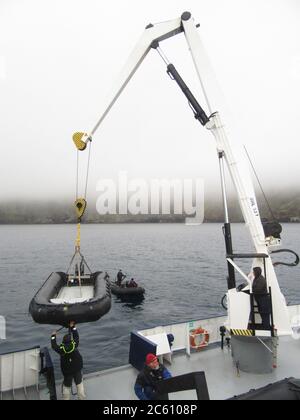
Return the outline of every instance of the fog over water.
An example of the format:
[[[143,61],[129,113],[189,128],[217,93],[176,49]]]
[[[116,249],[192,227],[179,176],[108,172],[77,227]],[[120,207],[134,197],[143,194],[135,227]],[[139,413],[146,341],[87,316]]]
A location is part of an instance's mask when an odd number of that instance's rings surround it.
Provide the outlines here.
[[[220,98],[210,98],[223,109],[225,101],[232,113],[238,134],[237,141],[246,145],[265,186],[275,191],[295,187],[299,184],[300,126],[300,8],[297,0],[209,0],[168,0],[162,1],[113,0],[109,2],[68,0],[63,1],[13,0],[2,0],[0,4],[0,135],[1,142],[0,185],[0,203],[8,199],[49,200],[73,199],[75,192],[76,152],[72,142],[72,134],[76,131],[89,131],[96,123],[102,102],[147,24],[177,18],[186,10],[191,10],[196,23],[200,22],[199,31],[223,94]],[[207,193],[214,191],[219,194],[219,172],[214,139],[195,119],[187,103],[175,83],[168,78],[164,64],[155,51],[151,51],[95,136],[93,141],[89,193],[96,198],[96,182],[101,178],[117,178],[120,170],[128,171],[128,178],[204,178]],[[183,34],[161,43],[162,49],[176,66],[205,109],[203,97]],[[80,179],[84,183],[83,171]]]

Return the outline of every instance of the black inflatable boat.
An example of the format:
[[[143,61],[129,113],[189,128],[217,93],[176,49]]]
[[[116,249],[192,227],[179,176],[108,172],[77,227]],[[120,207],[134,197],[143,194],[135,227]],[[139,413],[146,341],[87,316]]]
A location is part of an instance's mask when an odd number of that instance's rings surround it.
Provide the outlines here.
[[[111,309],[111,296],[109,283],[105,278],[103,272],[97,272],[81,276],[78,280],[78,277],[68,275],[62,272],[54,272],[48,278],[34,297],[31,302],[29,307],[29,311],[34,321],[41,324],[47,324],[67,326],[71,320],[80,323],[97,321]]]
[[[266,386],[262,388],[256,390],[252,390],[247,393],[231,398],[231,400],[276,400],[274,401],[283,400],[300,400],[300,380],[293,378],[287,378],[283,380]]]
[[[135,287],[119,286],[114,282],[110,282],[110,285],[111,293],[116,296],[122,298],[142,299],[144,297],[145,289],[139,286]]]

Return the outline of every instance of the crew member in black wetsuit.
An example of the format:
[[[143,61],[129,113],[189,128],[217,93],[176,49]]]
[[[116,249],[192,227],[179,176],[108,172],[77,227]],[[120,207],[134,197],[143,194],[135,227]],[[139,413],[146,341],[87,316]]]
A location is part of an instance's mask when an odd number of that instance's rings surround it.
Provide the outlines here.
[[[120,288],[121,286],[122,280],[126,278],[126,275],[123,274],[121,268],[117,274],[117,279],[116,283]]]
[[[252,286],[252,291],[255,299],[258,305],[258,310],[262,319],[262,326],[264,330],[270,330],[270,316],[271,310],[270,297],[268,293],[266,278],[262,274],[262,269],[259,267],[254,267],[253,270],[254,278]]]
[[[51,343],[52,349],[60,355],[61,369],[64,377],[63,386],[63,400],[70,400],[71,396],[71,391],[72,383],[73,379],[77,387],[77,391],[78,399],[82,400],[86,398],[85,395],[82,376],[83,361],[78,349],[79,343],[79,335],[77,330],[75,326],[75,322],[71,321],[70,324],[70,333],[64,336],[62,344],[59,346],[56,340],[56,331],[52,333],[51,339]]]

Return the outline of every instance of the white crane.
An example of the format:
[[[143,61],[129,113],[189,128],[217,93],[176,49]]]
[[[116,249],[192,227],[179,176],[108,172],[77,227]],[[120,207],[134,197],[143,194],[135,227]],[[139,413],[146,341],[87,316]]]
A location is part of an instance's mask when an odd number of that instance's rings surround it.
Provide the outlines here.
[[[167,72],[177,83],[187,98],[195,116],[205,128],[209,130],[215,138],[220,165],[224,203],[225,217],[224,229],[225,233],[228,268],[228,321],[226,325],[229,331],[234,330],[249,330],[249,321],[253,308],[250,294],[237,291],[235,280],[235,272],[238,271],[244,278],[248,279],[236,263],[238,258],[248,258],[252,260],[252,266],[259,266],[263,268],[272,299],[272,331],[276,330],[278,335],[290,335],[292,330],[285,298],[281,292],[270,255],[274,245],[280,245],[280,236],[271,234],[266,235],[260,216],[254,190],[250,176],[243,163],[237,160],[233,149],[226,134],[224,123],[216,109],[212,108],[211,101],[214,100],[211,80],[212,74],[206,69],[207,65],[206,56],[194,20],[189,12],[184,12],[180,18],[153,25],[148,25],[129,58],[110,94],[102,105],[99,119],[90,133],[75,133],[73,139],[78,150],[84,150],[95,134],[104,119],[148,53],[153,48],[157,50],[167,65]],[[178,73],[176,69],[168,60],[160,48],[160,43],[166,39],[175,36],[180,33],[184,33],[200,82],[206,101],[209,117],[199,104]],[[255,249],[255,253],[243,254],[235,254],[232,248],[230,224],[227,206],[224,163],[226,163],[239,199],[239,202],[245,222],[249,230]],[[270,335],[270,331],[255,331],[258,336]]]

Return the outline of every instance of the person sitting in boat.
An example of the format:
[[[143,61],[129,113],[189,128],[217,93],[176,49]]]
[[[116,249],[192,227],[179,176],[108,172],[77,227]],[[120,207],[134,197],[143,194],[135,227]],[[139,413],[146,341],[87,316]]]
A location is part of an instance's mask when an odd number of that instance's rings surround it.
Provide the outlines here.
[[[138,374],[135,384],[134,389],[136,396],[141,400],[164,400],[168,399],[168,396],[159,394],[156,391],[156,386],[157,382],[162,380],[167,379],[172,377],[171,373],[161,364],[159,362],[156,355],[149,353],[146,357],[145,365],[143,370]]]
[[[126,278],[126,275],[124,275],[121,269],[120,269],[118,273],[117,274],[117,279],[116,283],[120,288],[121,286],[122,281]]]
[[[139,285],[135,282],[134,278],[130,278],[132,279],[128,282],[126,282],[126,287],[133,288],[139,287],[137,286]]]
[[[252,290],[253,294],[258,306],[258,310],[262,319],[262,326],[264,330],[270,330],[270,316],[271,312],[270,303],[270,298],[268,292],[266,279],[262,274],[262,269],[259,267],[253,267],[253,277]]]
[[[63,386],[63,400],[70,400],[71,396],[72,381],[74,381],[77,387],[77,391],[78,399],[82,400],[86,398],[84,390],[82,375],[83,361],[82,357],[78,350],[79,342],[79,335],[75,325],[75,321],[71,321],[69,325],[70,325],[70,333],[64,336],[62,344],[59,346],[56,340],[57,331],[53,332],[51,338],[51,346],[54,351],[60,355],[61,369],[64,377]]]

